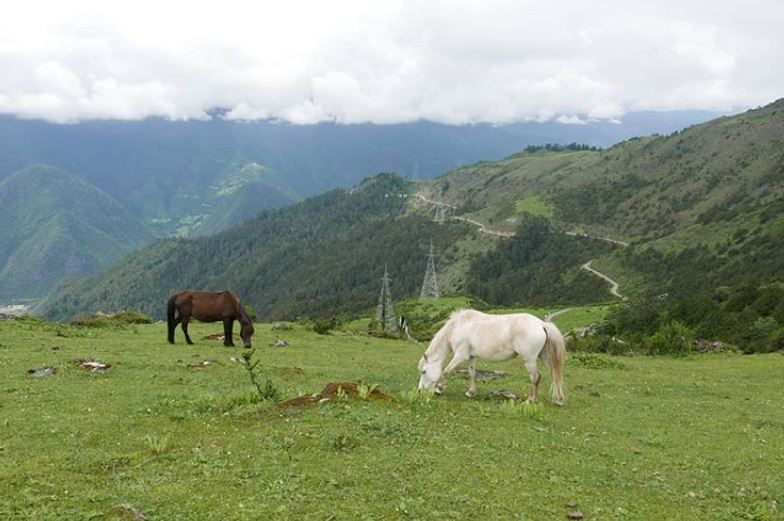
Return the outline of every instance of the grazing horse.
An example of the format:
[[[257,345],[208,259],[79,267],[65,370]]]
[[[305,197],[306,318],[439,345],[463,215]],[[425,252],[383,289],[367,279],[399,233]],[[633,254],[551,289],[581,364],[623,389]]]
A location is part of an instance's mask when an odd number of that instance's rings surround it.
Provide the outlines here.
[[[552,375],[552,399],[555,404],[562,405],[564,400],[563,381],[563,368],[566,356],[564,339],[556,326],[529,314],[490,315],[473,310],[460,310],[453,313],[443,327],[437,332],[419,362],[420,379],[418,389],[432,389],[439,394],[443,391],[445,376],[450,373],[462,362],[468,362],[469,388],[465,394],[470,398],[476,396],[476,357],[496,361],[505,361],[519,354],[529,374],[532,387],[527,403],[536,402],[540,376],[537,365],[537,358],[542,358]],[[454,354],[446,369],[441,369],[450,352]]]
[[[251,348],[251,336],[254,332],[253,324],[236,295],[230,291],[214,292],[207,292],[191,290],[186,290],[174,294],[169,298],[167,307],[168,339],[169,343],[174,343],[175,328],[180,322],[187,344],[193,344],[188,332],[188,324],[191,317],[203,322],[211,322],[222,321],[224,326],[224,345],[228,347],[234,347],[232,333],[234,320],[238,320],[242,326],[240,334],[245,348]]]

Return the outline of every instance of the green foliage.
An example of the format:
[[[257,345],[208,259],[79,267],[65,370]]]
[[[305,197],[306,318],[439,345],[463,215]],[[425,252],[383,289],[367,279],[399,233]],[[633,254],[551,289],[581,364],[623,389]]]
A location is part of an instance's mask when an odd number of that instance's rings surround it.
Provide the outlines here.
[[[373,392],[373,391],[377,389],[377,384],[368,385],[366,384],[362,383],[357,386],[357,396],[362,400],[368,400]]]
[[[271,380],[266,379],[263,385],[258,381],[259,376],[257,370],[260,360],[253,361],[252,358],[255,352],[255,348],[243,351],[242,358],[243,366],[246,370],[250,381],[258,396],[263,401],[270,401],[275,402],[280,400],[281,396],[280,391],[272,384]]]
[[[784,349],[784,321],[782,301],[784,297],[784,289],[779,284],[754,286],[743,283],[736,286],[724,287],[709,294],[704,290],[691,295],[683,295],[677,292],[664,298],[641,299],[625,307],[618,308],[611,312],[603,329],[608,335],[621,335],[629,341],[643,343],[646,338],[654,335],[671,322],[678,321],[692,331],[694,339],[717,340],[737,346],[746,353],[775,351]]]
[[[101,309],[133,308],[157,317],[164,317],[166,300],[173,288],[196,287],[207,290],[231,289],[264,320],[296,320],[303,317],[328,317],[359,312],[375,305],[384,264],[388,265],[393,277],[392,298],[399,299],[418,293],[430,237],[447,249],[469,233],[471,226],[463,224],[440,226],[427,217],[416,214],[399,215],[407,206],[407,198],[399,197],[410,192],[408,181],[394,175],[380,175],[365,182],[352,192],[336,190],[285,209],[269,211],[237,228],[209,238],[159,242],[130,256],[98,277],[65,285],[48,303],[44,311],[47,316],[60,319]],[[226,257],[226,251],[235,253]]]
[[[313,321],[312,327],[313,331],[320,335],[325,335],[336,328],[339,324],[336,317],[332,317],[328,319],[326,318],[320,318]]]
[[[666,324],[661,325],[659,329],[652,335],[647,338],[646,344],[649,354],[660,355],[664,354],[677,355],[683,355],[691,353],[694,339],[694,334],[692,330],[683,324],[677,321],[673,321]]]
[[[133,311],[125,311],[115,314],[97,314],[76,319],[70,322],[70,325],[74,327],[105,328],[122,327],[131,325],[146,324],[154,323],[154,319],[144,314]]]
[[[629,369],[628,365],[614,358],[604,356],[591,352],[571,352],[568,361],[569,365],[585,368],[596,369],[616,369],[625,370]]]
[[[145,442],[151,454],[159,456],[166,452],[169,448],[171,439],[169,433],[161,435],[156,435],[150,434],[145,436]]]
[[[613,247],[605,242],[577,236],[571,236],[555,231],[547,220],[541,217],[527,217],[517,229],[516,236],[502,243],[493,251],[479,257],[472,262],[467,283],[468,291],[491,304],[508,306],[519,305],[552,305],[564,303],[584,304],[608,299],[606,282],[579,269],[580,265],[594,256],[611,251]],[[568,278],[564,273],[571,269],[575,272]]]
[[[504,415],[515,417],[521,416],[525,418],[541,422],[545,419],[545,409],[543,404],[539,403],[531,404],[524,401],[506,400],[499,405],[499,409]]]
[[[7,299],[41,297],[52,291],[60,281],[67,277],[78,277],[92,274],[152,240],[152,236],[141,222],[111,197],[86,181],[66,171],[47,166],[38,165],[19,171],[0,182],[0,223],[6,223],[0,229],[0,301]]]

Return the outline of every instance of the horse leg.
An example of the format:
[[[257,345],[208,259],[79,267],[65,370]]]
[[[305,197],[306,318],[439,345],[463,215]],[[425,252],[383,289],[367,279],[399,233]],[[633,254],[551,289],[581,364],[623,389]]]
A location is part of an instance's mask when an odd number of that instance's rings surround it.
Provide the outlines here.
[[[224,346],[229,347],[234,347],[233,338],[233,319],[228,319],[223,321],[224,327]]]
[[[181,325],[186,341],[187,345],[193,345],[193,343],[189,335],[188,330],[188,325],[190,317],[184,317],[182,320]]]
[[[536,402],[537,399],[538,387],[541,377],[541,376],[538,370],[536,358],[532,360],[525,360],[524,364],[528,372],[532,385],[531,392],[529,396],[526,401],[526,403],[532,404]]]
[[[473,357],[469,359],[468,369],[469,379],[469,389],[465,394],[468,398],[472,398],[477,395],[476,380],[476,359],[477,358]]]
[[[444,391],[445,380],[446,376],[456,369],[459,365],[469,359],[468,355],[461,351],[455,351],[453,357],[447,366],[444,370],[439,380],[436,385],[436,393],[439,394]]]

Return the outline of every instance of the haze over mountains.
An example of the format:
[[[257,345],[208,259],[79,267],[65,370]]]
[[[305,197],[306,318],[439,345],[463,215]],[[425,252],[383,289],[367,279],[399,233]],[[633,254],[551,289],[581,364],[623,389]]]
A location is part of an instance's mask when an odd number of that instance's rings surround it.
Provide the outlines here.
[[[630,113],[620,123],[590,122],[585,124],[531,123],[497,126],[487,124],[453,126],[425,123],[390,125],[349,125],[323,124],[303,126],[271,122],[240,123],[221,120],[217,110],[212,121],[173,122],[154,118],[137,122],[97,121],[65,125],[0,116],[0,182],[9,181],[5,188],[7,202],[0,209],[4,223],[14,223],[14,238],[0,241],[0,300],[46,296],[63,277],[89,274],[103,268],[127,252],[158,237],[207,235],[218,232],[252,217],[266,209],[277,208],[336,187],[351,187],[363,178],[381,172],[398,172],[409,177],[428,178],[476,161],[499,159],[532,144],[580,142],[603,147],[632,136],[668,132],[715,116],[707,112]],[[103,229],[95,223],[123,220],[127,225]],[[34,180],[35,190],[21,190],[20,186],[42,172]],[[71,247],[65,244],[80,244],[79,261]],[[67,267],[52,266],[52,259],[63,259]],[[67,222],[53,235],[53,222]],[[56,201],[37,193],[56,195]],[[17,236],[25,229],[25,241]]]

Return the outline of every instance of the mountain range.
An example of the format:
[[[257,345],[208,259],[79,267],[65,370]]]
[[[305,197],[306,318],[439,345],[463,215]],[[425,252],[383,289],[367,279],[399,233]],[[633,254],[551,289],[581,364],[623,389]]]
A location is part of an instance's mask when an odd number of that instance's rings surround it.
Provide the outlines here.
[[[585,261],[619,279],[632,296],[676,295],[742,283],[768,284],[778,281],[784,273],[782,242],[784,222],[784,100],[733,117],[724,117],[665,136],[631,139],[605,150],[586,150],[582,147],[535,147],[497,162],[482,162],[456,170],[432,181],[413,182],[391,174],[370,179],[351,191],[337,190],[279,210],[271,210],[240,226],[206,239],[166,241],[135,253],[99,276],[62,288],[46,309],[50,316],[61,317],[97,310],[132,308],[160,315],[166,293],[183,287],[235,288],[263,319],[348,313],[372,306],[385,261],[396,279],[393,289],[401,297],[415,295],[423,273],[426,248],[432,236],[442,254],[439,262],[444,292],[477,295],[476,287],[489,287],[503,274],[505,282],[481,297],[494,303],[509,305],[553,305],[576,300],[610,300],[605,282],[579,268]],[[451,204],[444,224],[433,223],[433,205],[428,200]],[[610,237],[620,242],[612,243],[591,237]]]
[[[6,202],[0,212],[13,231],[6,231],[0,244],[0,299],[39,298],[49,293],[63,277],[88,274],[104,268],[122,255],[157,238],[206,236],[232,227],[267,209],[278,208],[336,187],[350,188],[364,177],[383,171],[401,172],[409,177],[424,179],[478,160],[504,157],[532,143],[580,141],[603,147],[631,135],[672,130],[707,118],[713,114],[701,112],[645,113],[629,114],[620,123],[584,122],[580,126],[555,123],[527,123],[499,126],[481,124],[456,127],[423,122],[397,125],[326,125],[298,126],[275,122],[229,122],[221,119],[217,111],[212,121],[176,122],[154,119],[135,122],[97,121],[64,126],[0,116],[0,183],[7,179]],[[63,210],[69,209],[68,225],[60,225],[49,239],[41,241],[41,217],[64,219]],[[118,218],[130,224],[105,230],[93,225],[75,228],[74,222],[115,222]],[[30,173],[47,171],[72,178],[66,184],[53,175],[35,177]],[[33,229],[39,231],[27,241],[10,235]],[[46,207],[47,195],[57,193],[57,203]],[[78,261],[68,245],[81,245]],[[54,266],[52,259],[68,259],[65,267]],[[28,184],[37,189],[19,189],[29,174]],[[86,205],[92,209],[84,215],[77,215]]]

